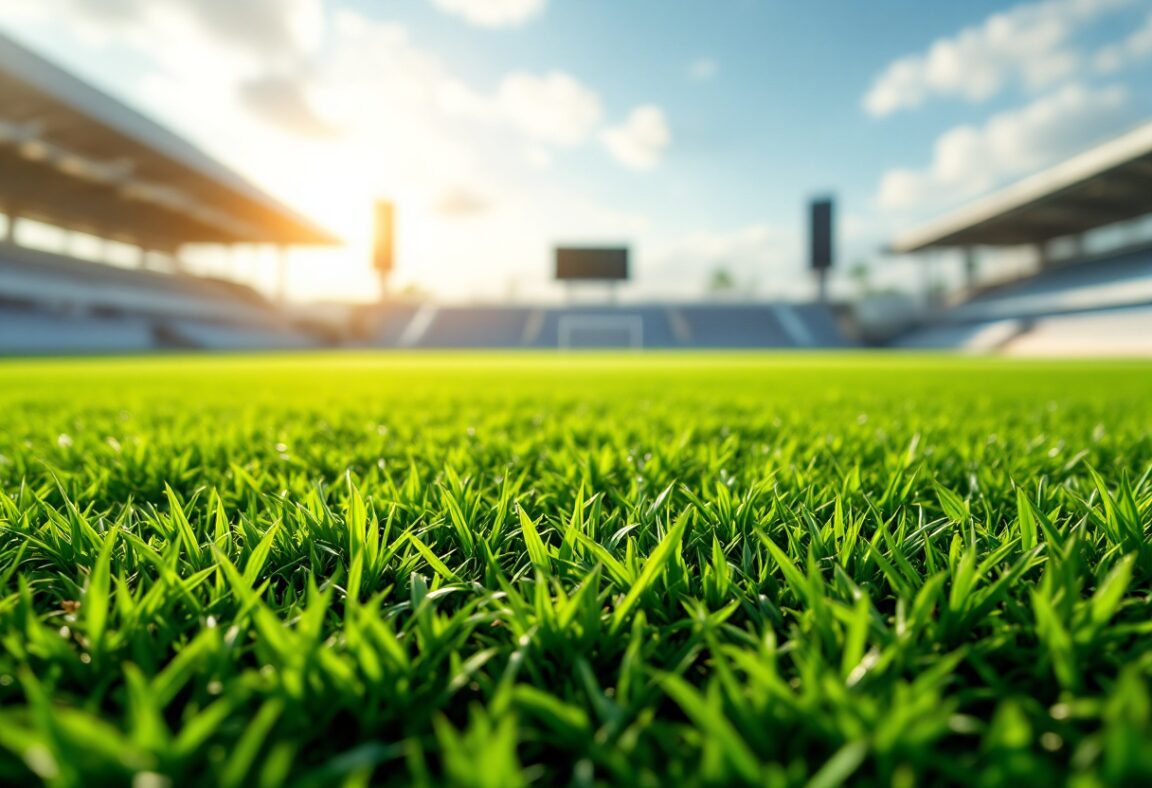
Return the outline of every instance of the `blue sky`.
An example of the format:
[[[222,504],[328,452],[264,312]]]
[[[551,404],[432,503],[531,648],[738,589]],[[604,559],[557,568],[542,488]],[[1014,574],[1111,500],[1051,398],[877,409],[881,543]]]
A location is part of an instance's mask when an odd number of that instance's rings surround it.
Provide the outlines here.
[[[841,264],[870,259],[890,234],[1152,118],[1152,0],[1045,0],[1041,2],[770,2],[766,0],[262,0],[42,0],[0,0],[0,26],[189,137],[263,186],[350,237],[347,251],[296,256],[293,293],[300,298],[366,297],[372,289],[366,254],[369,203],[376,195],[396,198],[401,225],[397,283],[412,282],[450,298],[549,297],[549,248],[554,241],[626,241],[636,255],[635,297],[698,294],[714,267],[728,267],[751,293],[804,295],[809,288],[803,265],[804,205],[809,194],[831,191],[839,198]],[[905,276],[908,268],[886,263],[890,276]]]

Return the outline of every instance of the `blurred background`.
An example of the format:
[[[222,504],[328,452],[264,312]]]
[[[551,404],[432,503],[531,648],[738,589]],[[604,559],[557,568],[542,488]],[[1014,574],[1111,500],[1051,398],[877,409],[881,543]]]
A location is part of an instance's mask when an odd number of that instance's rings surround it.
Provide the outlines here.
[[[0,0],[0,354],[348,347],[419,348],[917,348],[1029,355],[1152,355],[1152,0],[1049,0],[1019,3],[825,2],[602,0]]]

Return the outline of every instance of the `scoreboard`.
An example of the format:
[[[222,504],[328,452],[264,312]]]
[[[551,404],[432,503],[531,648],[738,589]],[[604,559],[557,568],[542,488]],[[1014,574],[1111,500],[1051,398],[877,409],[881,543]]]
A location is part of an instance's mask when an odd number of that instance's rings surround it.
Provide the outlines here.
[[[629,249],[625,247],[558,247],[555,251],[555,279],[562,281],[622,281],[629,279]]]

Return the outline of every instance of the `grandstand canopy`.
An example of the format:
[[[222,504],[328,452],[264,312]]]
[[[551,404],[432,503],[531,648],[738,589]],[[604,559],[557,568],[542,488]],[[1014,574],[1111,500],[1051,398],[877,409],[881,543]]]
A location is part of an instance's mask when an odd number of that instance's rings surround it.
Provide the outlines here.
[[[1076,235],[1106,225],[1152,213],[1152,127],[1151,123],[1012,185],[897,237],[890,245],[890,250],[897,253],[910,253],[930,248],[1037,244],[1059,237]]]
[[[328,245],[340,240],[267,195],[178,136],[8,38],[0,34],[0,211],[62,227],[159,249],[175,249],[186,243],[255,243],[285,245]]]

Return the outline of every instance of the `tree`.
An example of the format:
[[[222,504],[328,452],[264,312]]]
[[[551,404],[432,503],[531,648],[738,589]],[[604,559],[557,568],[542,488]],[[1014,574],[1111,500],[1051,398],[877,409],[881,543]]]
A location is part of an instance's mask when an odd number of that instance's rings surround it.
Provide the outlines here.
[[[858,289],[860,297],[868,296],[872,291],[871,282],[871,268],[869,263],[863,260],[859,260],[849,268],[848,273],[849,277],[855,282]]]
[[[717,266],[713,271],[710,276],[707,287],[708,292],[712,294],[727,294],[733,292],[736,288],[736,282],[734,277],[730,271],[724,266]]]

